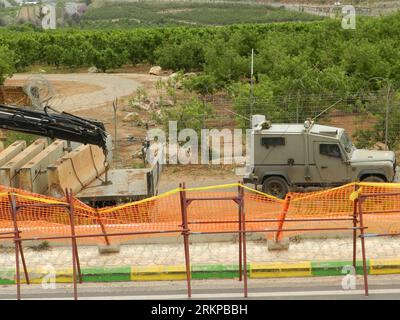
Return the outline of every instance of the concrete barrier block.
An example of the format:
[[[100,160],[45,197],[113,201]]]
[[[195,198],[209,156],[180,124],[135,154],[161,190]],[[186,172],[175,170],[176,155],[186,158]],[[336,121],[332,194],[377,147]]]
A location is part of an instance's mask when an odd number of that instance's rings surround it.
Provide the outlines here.
[[[48,188],[48,176],[47,167],[53,163],[58,159],[63,156],[65,152],[64,150],[66,146],[66,141],[60,140],[56,140],[45,149],[23,166],[21,167],[19,177],[19,186],[23,189],[31,192],[45,194]]]
[[[49,194],[53,196],[60,196],[64,194],[65,188],[72,189],[72,193],[77,193],[80,191],[98,177],[105,172],[104,160],[105,158],[101,148],[90,145],[82,145],[77,148],[58,160],[52,165],[48,167],[48,174]]]
[[[289,245],[290,243],[289,238],[284,238],[279,241],[269,240],[267,242],[267,246],[269,251],[280,250],[287,250],[289,249]]]
[[[99,254],[104,254],[119,253],[120,251],[120,244],[118,243],[114,243],[109,245],[104,244],[104,245],[102,244],[98,246]]]
[[[41,151],[45,149],[47,145],[47,141],[44,139],[39,139],[34,142],[28,147],[2,166],[0,168],[0,180],[3,185],[13,187],[19,187],[19,172],[20,168],[41,152]]]
[[[13,158],[23,151],[26,147],[26,141],[21,140],[17,140],[19,141],[16,141],[10,145],[0,153],[0,167],[2,166],[8,162]]]

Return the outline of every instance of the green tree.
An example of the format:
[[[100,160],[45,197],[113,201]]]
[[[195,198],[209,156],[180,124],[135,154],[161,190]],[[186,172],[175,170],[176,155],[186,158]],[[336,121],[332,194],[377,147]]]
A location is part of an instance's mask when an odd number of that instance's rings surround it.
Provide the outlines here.
[[[258,82],[254,84],[253,91],[253,99],[250,99],[250,83],[235,82],[230,88],[230,92],[234,102],[234,111],[238,114],[237,121],[242,128],[248,128],[249,124],[250,112],[252,108],[253,113],[264,114],[270,119],[283,119],[288,117],[288,111],[282,108],[278,108],[275,102],[274,96],[271,85],[271,80],[266,76],[260,76]]]
[[[162,67],[168,69],[179,70],[187,72],[187,71],[200,70],[204,61],[204,43],[200,39],[196,38],[190,38],[188,39],[183,39],[181,43],[167,42],[161,46],[157,48],[155,54],[157,58],[157,63]]]
[[[67,66],[71,68],[75,68],[80,66],[84,63],[85,59],[85,56],[83,51],[78,47],[75,47],[75,46],[63,51],[62,56],[62,63]]]
[[[104,72],[111,69],[119,67],[123,64],[123,58],[116,53],[110,48],[106,48],[105,50],[101,50],[96,52],[94,59],[94,64],[96,67]]]
[[[233,48],[228,46],[224,40],[218,39],[213,43],[209,43],[205,51],[205,58],[204,71],[208,74],[213,75],[220,86],[239,80],[240,77],[245,77],[249,72],[249,59],[245,57],[240,56],[238,52]]]
[[[370,109],[372,112],[365,114],[369,115],[369,119],[365,119],[364,121],[372,122],[372,125],[367,129],[359,129],[353,134],[357,142],[357,146],[361,148],[367,148],[372,146],[377,142],[385,142],[386,130],[386,105],[387,101],[380,99]],[[396,94],[390,101],[389,106],[390,104],[387,130],[388,146],[391,150],[400,148],[400,94]],[[371,121],[371,116],[376,120]]]
[[[179,103],[173,107],[163,107],[161,110],[161,116],[160,114],[161,121],[166,129],[168,130],[169,121],[177,121],[178,131],[187,128],[195,130],[199,135],[203,127],[204,129],[204,121],[209,118],[213,117],[213,110],[211,106],[197,99],[194,98],[190,100],[185,102]]]
[[[15,67],[16,61],[15,53],[11,50],[4,46],[0,46],[0,85],[2,85],[7,78],[12,76],[15,71]]]
[[[197,76],[191,77],[183,81],[183,84],[184,88],[190,91],[195,92],[203,97],[212,94],[218,89],[217,80],[213,75],[206,74],[202,74]]]
[[[58,69],[63,60],[64,50],[61,46],[54,44],[51,45],[48,45],[43,48],[43,57],[45,61],[46,62],[51,65],[55,65]]]

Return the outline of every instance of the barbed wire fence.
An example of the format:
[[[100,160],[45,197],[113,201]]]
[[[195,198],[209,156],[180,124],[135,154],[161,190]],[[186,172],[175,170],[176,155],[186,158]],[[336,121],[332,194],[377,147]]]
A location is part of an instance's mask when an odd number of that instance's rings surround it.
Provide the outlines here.
[[[377,93],[369,91],[341,94],[310,94],[299,91],[292,95],[264,97],[253,97],[251,100],[248,96],[234,97],[226,93],[220,93],[212,95],[198,97],[198,101],[208,105],[210,112],[199,114],[197,118],[193,115],[193,123],[198,124],[197,120],[201,119],[201,129],[247,129],[251,127],[250,120],[252,115],[259,114],[263,115],[273,123],[297,123],[301,124],[308,119],[313,119],[315,123],[344,128],[358,148],[374,148],[386,149],[386,146],[397,153],[400,158],[400,100],[395,91],[382,90]],[[190,110],[194,97],[180,96],[174,104],[158,105],[148,111],[140,112],[141,121],[145,124],[138,127],[134,121],[124,122],[123,117],[131,111],[133,107],[119,105],[119,110],[125,108],[118,118],[116,123],[110,119],[113,134],[114,128],[118,128],[118,156],[114,160],[114,168],[128,168],[144,166],[138,155],[142,141],[146,137],[147,125],[153,121],[150,114],[159,112],[161,108],[177,108],[180,112],[185,112],[185,108],[180,107],[187,104]],[[180,121],[178,112],[178,118],[168,117],[157,123],[150,124],[147,129],[158,127],[164,129],[168,140],[168,121]],[[185,122],[184,127],[192,130],[190,117]]]
[[[394,92],[384,92],[377,94],[368,93],[362,94],[358,93],[342,95],[320,94],[304,94],[300,92],[294,95],[278,96],[267,98],[250,98],[211,97],[205,102],[212,106],[214,114],[209,116],[204,122],[204,128],[230,128],[235,127],[250,128],[250,120],[252,115],[257,114],[265,115],[272,123],[303,123],[307,119],[313,119],[316,123],[345,128],[355,140],[360,147],[372,147],[376,142],[380,142],[395,150],[400,150],[400,101]]]

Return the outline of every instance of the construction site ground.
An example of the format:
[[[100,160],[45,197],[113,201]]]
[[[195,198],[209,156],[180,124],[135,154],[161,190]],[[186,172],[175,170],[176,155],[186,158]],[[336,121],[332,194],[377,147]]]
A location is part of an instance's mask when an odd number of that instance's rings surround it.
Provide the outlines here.
[[[119,100],[118,105],[117,117],[118,135],[118,161],[116,161],[115,166],[128,168],[133,166],[132,155],[140,149],[140,142],[132,143],[127,140],[128,136],[139,137],[144,137],[146,132],[144,127],[134,126],[132,123],[124,122],[123,119],[131,111],[127,106],[129,98],[135,95],[137,88],[143,88],[151,96],[156,94],[155,85],[159,77],[149,75],[140,69],[138,73],[115,73],[111,74],[97,73],[82,73],[48,74],[40,74],[40,78],[47,80],[52,86],[55,92],[54,98],[50,100],[49,105],[56,110],[61,111],[69,112],[79,116],[96,119],[102,121],[105,125],[108,132],[114,134],[114,113],[112,103],[116,98]],[[5,85],[14,85],[25,86],[30,80],[33,74],[16,74],[11,79],[6,80]]]
[[[107,131],[114,135],[115,130],[114,119],[114,112],[112,104],[115,98],[118,98],[117,117],[117,151],[113,166],[119,168],[138,168],[143,164],[139,158],[134,159],[132,156],[140,151],[141,141],[129,141],[128,137],[146,137],[146,128],[127,121],[123,121],[124,117],[133,110],[139,112],[142,119],[149,118],[149,112],[132,109],[129,105],[129,99],[135,96],[138,88],[144,89],[150,99],[155,99],[159,94],[156,89],[156,84],[159,79],[166,80],[166,76],[156,76],[147,74],[148,68],[143,66],[123,73],[113,73],[109,74],[99,73],[90,73],[40,74],[41,77],[49,81],[55,90],[55,97],[50,101],[49,105],[59,111],[69,112],[80,116],[100,120],[105,124]],[[215,166],[209,167],[197,166],[177,166],[167,167],[163,173],[159,192],[164,192],[176,187],[181,182],[188,182],[191,186],[194,182],[197,186],[236,182],[241,178],[235,175],[233,166]],[[5,85],[25,85],[33,74],[16,74],[6,81]]]
[[[112,103],[115,98],[119,99],[117,115],[117,148],[113,168],[136,168],[141,167],[143,163],[138,157],[132,157],[140,151],[141,141],[129,141],[128,137],[144,137],[146,133],[146,128],[129,121],[123,121],[124,117],[133,110],[129,105],[128,100],[136,96],[138,87],[144,89],[150,99],[156,99],[159,93],[155,86],[161,77],[147,74],[150,66],[142,65],[132,68],[116,70],[117,73],[89,73],[85,70],[78,70],[74,73],[66,73],[40,74],[40,76],[49,81],[55,89],[56,97],[50,101],[50,105],[60,111],[71,112],[79,116],[98,119],[104,123],[108,132],[114,135],[114,118]],[[187,187],[204,186],[236,182],[242,178],[235,174],[235,168],[232,164],[227,166],[217,165],[208,166],[198,165],[172,166],[164,167],[159,187],[159,194],[175,188],[182,182],[186,182]],[[330,117],[330,124],[344,127],[351,135],[354,130],[354,119],[352,115],[342,115],[338,117]],[[6,85],[25,85],[33,75],[27,74],[17,74],[6,81]],[[149,112],[135,109],[143,119],[149,117]],[[164,74],[161,78],[164,82],[168,78]],[[370,125],[366,121],[365,126]]]

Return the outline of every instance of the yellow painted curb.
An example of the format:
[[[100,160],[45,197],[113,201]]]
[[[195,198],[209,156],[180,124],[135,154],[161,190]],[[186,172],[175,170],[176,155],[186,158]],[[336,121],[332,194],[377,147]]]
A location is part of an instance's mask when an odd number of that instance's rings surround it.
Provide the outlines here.
[[[131,270],[131,281],[148,281],[171,280],[182,280],[186,279],[186,272],[185,265],[177,265],[173,266],[154,266],[132,267]]]
[[[379,274],[396,274],[400,273],[400,259],[370,259],[370,274],[376,275]]]
[[[250,270],[250,278],[266,278],[289,277],[303,277],[312,276],[311,267],[311,261],[307,262],[283,263],[252,263]]]
[[[73,275],[72,268],[68,268],[58,269],[53,273],[54,271],[48,268],[42,267],[40,268],[28,269],[28,272],[30,283],[35,284],[40,284],[44,281],[48,283],[49,281],[50,283],[55,275],[55,283],[72,283]],[[26,283],[25,275],[22,269],[20,275],[21,283]]]

